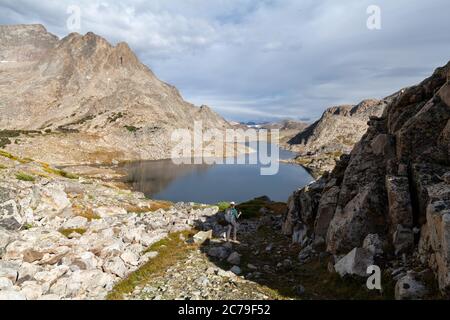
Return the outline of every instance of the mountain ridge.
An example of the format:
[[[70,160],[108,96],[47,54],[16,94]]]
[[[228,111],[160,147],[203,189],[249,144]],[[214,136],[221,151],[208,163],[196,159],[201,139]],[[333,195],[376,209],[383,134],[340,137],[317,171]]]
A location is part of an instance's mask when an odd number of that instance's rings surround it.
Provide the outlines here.
[[[148,159],[170,158],[171,143],[169,134],[176,129],[192,129],[195,121],[202,121],[205,128],[227,129],[231,125],[207,106],[197,107],[185,101],[175,87],[159,80],[153,72],[141,62],[125,42],[120,42],[114,46],[105,39],[91,32],[84,34],[72,33],[60,39],[49,33],[40,25],[18,25],[14,26],[0,26],[0,44],[8,49],[2,59],[9,59],[0,65],[0,72],[3,78],[0,94],[2,116],[0,120],[0,130],[35,130],[63,134],[65,138],[51,136],[21,137],[19,147],[13,144],[7,146],[15,152],[42,160],[51,161],[49,156],[38,151],[45,145],[57,143],[55,147],[50,147],[49,154],[54,154],[56,162],[71,163],[113,160],[110,156],[96,158],[96,154],[104,154],[109,147],[108,153],[115,154],[114,160]],[[89,156],[85,157],[75,154],[70,150],[80,148]],[[27,47],[25,56],[22,48]]]
[[[321,118],[290,139],[285,145],[285,147],[299,154],[295,161],[308,169],[316,177],[321,175],[326,171],[331,171],[342,154],[349,154],[357,141],[359,141],[368,127],[367,123],[372,116],[380,116],[386,105],[391,99],[389,97],[381,100],[371,99],[364,100],[356,105],[348,105],[334,106],[325,110]]]

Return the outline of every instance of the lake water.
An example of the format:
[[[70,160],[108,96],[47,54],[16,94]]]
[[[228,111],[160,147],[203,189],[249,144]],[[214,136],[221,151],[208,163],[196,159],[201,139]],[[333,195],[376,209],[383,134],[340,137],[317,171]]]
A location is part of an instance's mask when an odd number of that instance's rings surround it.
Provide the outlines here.
[[[199,165],[189,164],[176,165],[170,160],[160,160],[158,161],[141,161],[128,163],[123,166],[127,174],[126,180],[135,190],[143,192],[148,198],[163,200],[215,204],[221,201],[231,201],[242,202],[265,195],[276,201],[286,202],[289,196],[298,188],[305,186],[314,180],[303,167],[293,164],[279,163],[278,174],[265,176],[261,175],[261,164],[219,164],[209,165],[203,164]],[[286,160],[294,157],[293,153],[283,150],[279,150],[280,158]],[[258,148],[252,142],[251,147],[255,149]]]

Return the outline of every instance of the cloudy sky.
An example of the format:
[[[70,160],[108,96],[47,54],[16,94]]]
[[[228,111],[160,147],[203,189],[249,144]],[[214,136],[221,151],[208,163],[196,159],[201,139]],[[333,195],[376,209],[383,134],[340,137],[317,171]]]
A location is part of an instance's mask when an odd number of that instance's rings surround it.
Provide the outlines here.
[[[124,0],[120,1],[92,0],[0,0],[0,24],[41,23],[51,32],[62,37],[73,31],[84,33],[92,31],[113,42],[126,41],[143,61],[163,80],[178,87],[185,99],[199,105],[207,104],[230,120],[273,120],[278,118],[317,119],[326,107],[341,104],[356,103],[365,98],[382,98],[406,86],[416,83],[450,60],[450,4],[448,0],[344,0]],[[370,30],[367,26],[368,15],[367,8],[376,4],[381,10],[381,30]],[[81,9],[80,30],[69,30],[67,26],[68,10],[73,4]]]

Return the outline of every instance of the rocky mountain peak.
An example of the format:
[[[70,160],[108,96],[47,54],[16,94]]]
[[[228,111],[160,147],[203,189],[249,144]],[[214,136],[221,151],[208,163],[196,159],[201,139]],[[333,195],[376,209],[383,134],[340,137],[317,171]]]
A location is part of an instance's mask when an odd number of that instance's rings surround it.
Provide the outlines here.
[[[53,50],[49,52],[45,60],[50,63],[60,62],[62,59],[66,63],[71,63],[75,68],[84,66],[97,72],[103,69],[107,69],[111,71],[122,69],[127,69],[128,71],[137,70],[143,70],[147,68],[142,65],[137,57],[125,42],[121,42],[114,46],[101,36],[97,35],[92,32],[89,32],[84,35],[76,33],[72,33],[62,39],[59,43]]]
[[[20,24],[22,25],[0,25],[0,46],[2,49],[0,52],[0,60],[6,62],[19,62],[34,61],[40,58],[46,51],[55,46],[58,41],[58,37],[47,32],[44,26],[39,24],[27,25]]]
[[[86,139],[94,139],[95,143],[90,142],[85,144],[95,161],[99,153],[96,148],[104,149],[105,140],[109,140],[108,148],[121,149],[116,155],[116,160],[125,157],[152,159],[169,156],[170,131],[174,128],[192,128],[194,120],[202,120],[205,126],[211,128],[222,128],[230,126],[227,122],[207,107],[198,108],[183,99],[176,88],[159,80],[148,67],[141,63],[127,43],[121,42],[114,46],[102,37],[91,32],[84,34],[72,33],[59,40],[40,27],[25,28],[27,33],[40,32],[40,36],[35,39],[31,36],[16,36],[25,30],[21,26],[1,29],[3,35],[0,39],[21,38],[9,45],[11,55],[28,50],[34,58],[26,63],[0,63],[0,69],[7,85],[0,88],[1,113],[0,128],[12,130],[52,130],[72,133],[73,140],[67,141],[54,153],[66,158],[67,154],[63,149],[68,148],[70,154],[79,147],[70,147],[71,142],[77,144]],[[43,158],[36,144],[42,143],[48,145],[48,141],[35,139],[30,143],[34,159]],[[19,148],[23,151],[27,148],[23,145]],[[103,137],[103,141],[98,141],[98,136]]]

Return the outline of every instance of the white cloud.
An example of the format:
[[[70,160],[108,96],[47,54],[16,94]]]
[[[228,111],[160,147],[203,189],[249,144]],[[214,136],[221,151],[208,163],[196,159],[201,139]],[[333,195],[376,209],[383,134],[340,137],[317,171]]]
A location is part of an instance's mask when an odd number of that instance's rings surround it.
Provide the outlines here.
[[[230,118],[248,120],[255,118],[286,116],[298,118],[318,117],[326,107],[340,103],[355,103],[365,98],[381,98],[403,87],[417,82],[450,59],[450,21],[447,16],[450,6],[447,0],[424,1],[416,0],[378,0],[376,4],[381,8],[382,30],[372,32],[366,28],[367,7],[375,3],[368,0],[349,0],[344,3],[331,0],[237,0],[128,0],[124,1],[66,0],[59,1],[41,0],[3,0],[0,4],[0,23],[42,23],[52,32],[62,36],[66,35],[65,23],[67,6],[76,3],[82,10],[82,32],[94,31],[112,42],[127,41],[144,63],[148,64],[163,80],[176,85],[187,98],[199,104],[208,104]]]

